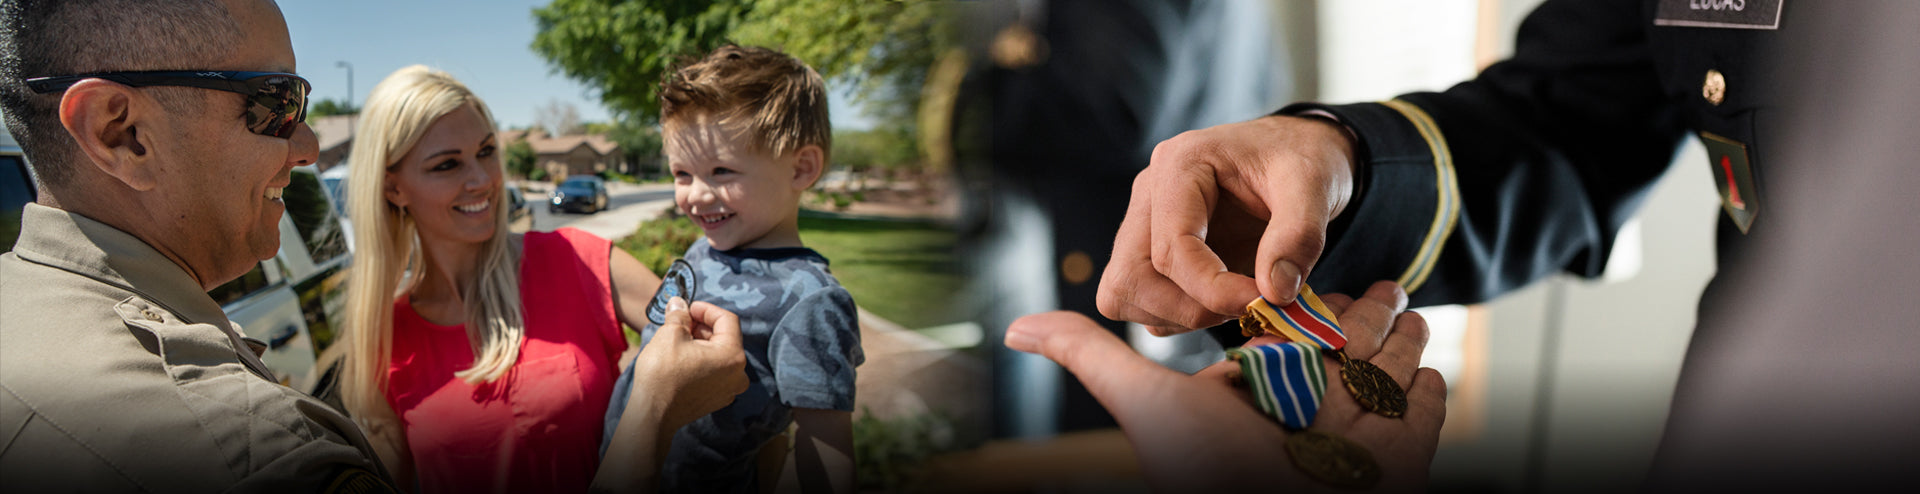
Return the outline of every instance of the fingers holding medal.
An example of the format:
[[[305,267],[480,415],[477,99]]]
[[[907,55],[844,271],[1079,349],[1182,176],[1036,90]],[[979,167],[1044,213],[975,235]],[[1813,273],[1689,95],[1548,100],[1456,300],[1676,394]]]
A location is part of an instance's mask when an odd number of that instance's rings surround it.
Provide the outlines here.
[[[1407,404],[1405,391],[1395,378],[1367,360],[1351,358],[1346,354],[1348,340],[1334,314],[1309,287],[1303,285],[1300,294],[1292,304],[1277,308],[1260,297],[1248,303],[1246,314],[1240,318],[1243,335],[1273,334],[1295,343],[1313,344],[1342,363],[1341,379],[1344,386],[1366,410],[1388,417],[1400,417],[1405,413]],[[1360,314],[1380,304],[1369,299],[1354,301],[1351,314]],[[1386,285],[1385,289],[1396,290],[1397,305],[1404,306],[1405,295],[1397,292],[1398,288]],[[1377,324],[1384,328],[1393,313],[1389,312]],[[1390,311],[1400,308],[1381,306]],[[1383,285],[1376,285],[1375,290],[1383,289]],[[1424,337],[1417,343],[1424,346]],[[1371,344],[1379,348],[1377,340]]]
[[[1260,298],[1251,301],[1239,321],[1244,335],[1251,337],[1272,334],[1287,342],[1231,349],[1226,353],[1241,369],[1233,384],[1248,388],[1259,408],[1279,421],[1290,432],[1285,446],[1295,467],[1324,484],[1342,488],[1367,488],[1379,483],[1380,467],[1364,446],[1327,430],[1310,428],[1326,395],[1327,376],[1323,356],[1338,360],[1342,385],[1364,410],[1389,418],[1401,418],[1408,410],[1408,398],[1404,388],[1413,376],[1395,376],[1368,361],[1347,355],[1348,340],[1332,310],[1304,284],[1294,303],[1278,308]],[[1419,334],[1414,338],[1384,338],[1395,313],[1404,310],[1405,294],[1391,284],[1374,288],[1391,290],[1393,297],[1378,296],[1352,302],[1348,314],[1356,316],[1357,323],[1380,330],[1360,336],[1368,356],[1380,355],[1393,360],[1390,365],[1400,365],[1407,354],[1416,360],[1425,341],[1424,324],[1416,319]],[[1418,340],[1410,350],[1402,340]],[[1397,301],[1388,305],[1374,298]]]

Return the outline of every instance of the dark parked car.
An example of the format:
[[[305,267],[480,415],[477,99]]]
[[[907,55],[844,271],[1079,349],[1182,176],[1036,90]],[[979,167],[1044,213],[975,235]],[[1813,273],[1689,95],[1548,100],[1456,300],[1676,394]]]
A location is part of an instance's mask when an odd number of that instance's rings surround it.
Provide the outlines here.
[[[509,223],[512,224],[530,215],[530,206],[527,202],[521,190],[516,186],[510,185],[506,187],[509,203]]]
[[[568,178],[556,188],[550,195],[549,212],[572,211],[591,213],[603,210],[608,207],[609,197],[604,181],[597,177],[589,175],[576,175]]]

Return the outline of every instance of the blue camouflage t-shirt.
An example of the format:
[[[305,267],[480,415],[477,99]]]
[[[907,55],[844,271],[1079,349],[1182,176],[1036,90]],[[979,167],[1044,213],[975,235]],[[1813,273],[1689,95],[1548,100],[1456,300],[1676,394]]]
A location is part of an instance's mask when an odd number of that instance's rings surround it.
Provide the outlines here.
[[[708,302],[739,315],[750,387],[727,406],[678,430],[661,471],[663,486],[668,492],[758,492],[755,459],[759,447],[791,425],[793,408],[853,411],[856,367],[864,361],[855,306],[849,294],[828,271],[828,259],[805,247],[717,251],[703,237],[690,247],[684,257],[695,273],[694,300]],[[603,456],[635,383],[630,365],[617,380],[607,413],[601,449]],[[649,341],[658,325],[650,324],[642,330],[642,345]]]

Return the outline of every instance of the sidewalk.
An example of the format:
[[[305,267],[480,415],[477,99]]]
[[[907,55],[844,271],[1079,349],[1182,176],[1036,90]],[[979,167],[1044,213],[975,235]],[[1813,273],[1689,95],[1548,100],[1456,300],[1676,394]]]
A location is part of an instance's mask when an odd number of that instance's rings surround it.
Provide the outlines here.
[[[859,313],[862,347],[867,360],[857,370],[855,414],[868,413],[883,419],[902,418],[937,412],[953,420],[957,435],[986,434],[990,421],[989,367],[980,359],[948,348],[945,344],[903,328],[861,309]]]

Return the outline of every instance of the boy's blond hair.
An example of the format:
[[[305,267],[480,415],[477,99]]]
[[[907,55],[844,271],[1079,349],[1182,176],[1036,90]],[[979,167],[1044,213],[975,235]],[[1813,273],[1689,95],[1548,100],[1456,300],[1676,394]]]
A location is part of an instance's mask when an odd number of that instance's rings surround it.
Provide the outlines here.
[[[824,80],[818,73],[799,60],[775,50],[728,44],[672,72],[663,83],[659,93],[663,127],[669,128],[698,121],[704,117],[713,118],[721,125],[739,132],[761,151],[780,157],[810,144],[822,148],[823,160],[830,155],[831,129]]]

